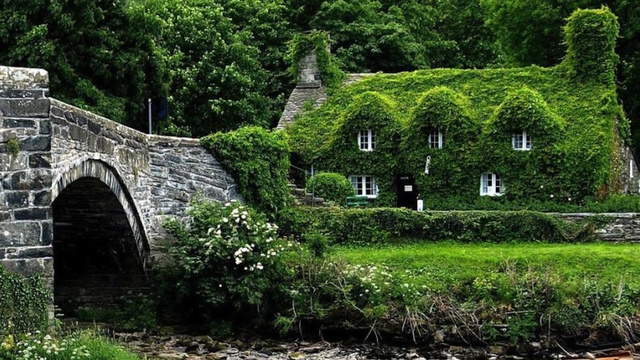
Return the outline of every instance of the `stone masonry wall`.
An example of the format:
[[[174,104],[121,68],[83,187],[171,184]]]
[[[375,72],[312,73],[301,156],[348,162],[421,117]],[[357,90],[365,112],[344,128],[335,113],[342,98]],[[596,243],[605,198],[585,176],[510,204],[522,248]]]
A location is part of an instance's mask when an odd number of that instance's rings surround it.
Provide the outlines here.
[[[618,242],[635,242],[640,241],[640,213],[604,213],[600,214],[584,213],[570,213],[565,214],[552,214],[555,216],[564,220],[574,222],[578,222],[588,217],[595,216],[607,216],[613,218],[613,221],[599,229],[596,230],[596,234],[600,240]]]
[[[320,77],[320,72],[317,63],[315,51],[313,51],[304,58],[299,61],[299,69],[298,82],[296,87],[291,94],[279,121],[277,128],[282,129],[293,122],[295,115],[304,110],[307,103],[313,108],[319,107],[327,99],[326,89],[322,84]]]
[[[44,274],[45,281],[52,285],[53,279],[52,226],[49,190],[51,186],[53,176],[49,159],[51,144],[51,129],[49,121],[48,74],[45,70],[0,67],[0,179],[2,183],[0,189],[0,264],[13,271],[25,274],[40,273]]]
[[[144,218],[152,219],[147,230],[151,239],[160,239],[165,238],[161,223],[168,217],[182,216],[186,211],[189,201],[195,196],[200,196],[222,202],[241,199],[233,179],[210,153],[200,145],[199,140],[162,136],[150,136],[148,146],[150,162],[149,176],[144,179],[144,187],[150,190],[150,195],[148,205],[143,206],[142,213]],[[152,240],[151,244],[152,256],[162,254],[162,244]]]
[[[190,200],[197,194],[218,201],[239,199],[233,180],[213,157],[196,140],[147,135],[107,119],[48,97],[48,74],[45,70],[0,67],[0,263],[11,270],[26,274],[43,272],[47,281],[53,283],[53,217],[51,205],[66,186],[83,177],[92,177],[100,180],[110,188],[122,206],[136,239],[136,245],[145,264],[162,251],[162,221],[168,216],[183,216]]]

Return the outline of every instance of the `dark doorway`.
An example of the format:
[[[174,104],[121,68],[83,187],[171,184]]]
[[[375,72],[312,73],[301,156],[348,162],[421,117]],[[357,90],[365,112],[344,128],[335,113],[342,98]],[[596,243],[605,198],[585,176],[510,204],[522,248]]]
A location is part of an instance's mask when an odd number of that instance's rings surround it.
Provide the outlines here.
[[[415,210],[417,209],[417,204],[418,190],[415,184],[414,177],[412,174],[404,174],[397,176],[396,180],[397,192],[397,206],[402,207],[409,208]]]
[[[112,306],[123,296],[139,288],[146,289],[146,278],[135,243],[135,238],[123,208],[111,189],[97,178],[81,178],[66,187],[53,202],[54,250],[54,301],[64,314],[73,316],[78,306],[105,307]]]

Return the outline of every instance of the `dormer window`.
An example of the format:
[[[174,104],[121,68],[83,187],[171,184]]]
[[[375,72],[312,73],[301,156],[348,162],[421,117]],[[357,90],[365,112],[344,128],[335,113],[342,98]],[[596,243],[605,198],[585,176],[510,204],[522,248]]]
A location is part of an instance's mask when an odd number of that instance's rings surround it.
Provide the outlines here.
[[[441,132],[437,129],[432,129],[430,132],[428,137],[429,147],[435,149],[442,149],[444,144],[444,138],[442,132]]]
[[[376,145],[375,133],[371,130],[363,130],[365,131],[360,131],[358,134],[358,145],[361,151],[371,151],[375,149]]]
[[[514,133],[512,137],[512,146],[514,150],[526,150],[524,151],[531,150],[532,145],[531,138],[531,137],[526,131],[522,131],[520,132]]]
[[[501,178],[498,174],[492,173],[483,173],[481,177],[481,181],[480,194],[482,196],[500,196],[503,194],[504,188]]]

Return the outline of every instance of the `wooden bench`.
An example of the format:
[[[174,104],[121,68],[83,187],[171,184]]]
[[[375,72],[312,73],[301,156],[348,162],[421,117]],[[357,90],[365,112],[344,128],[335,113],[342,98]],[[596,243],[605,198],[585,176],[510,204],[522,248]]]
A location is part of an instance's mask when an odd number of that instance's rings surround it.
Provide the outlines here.
[[[367,207],[369,206],[369,202],[368,197],[364,196],[349,196],[347,197],[346,198],[346,206],[349,207]]]

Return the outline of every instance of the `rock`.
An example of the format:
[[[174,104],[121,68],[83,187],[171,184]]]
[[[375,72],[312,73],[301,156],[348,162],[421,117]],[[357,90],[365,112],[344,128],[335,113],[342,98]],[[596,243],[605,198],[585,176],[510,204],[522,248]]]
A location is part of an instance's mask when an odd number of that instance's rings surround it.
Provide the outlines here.
[[[407,359],[414,359],[419,357],[419,355],[414,351],[408,352],[410,353],[405,354],[404,358]]]
[[[504,354],[504,347],[500,346],[489,346],[487,347],[487,351],[489,354],[496,355],[500,355]]]
[[[204,345],[204,349],[209,352],[212,353],[218,352],[226,349],[228,347],[224,344],[216,341],[210,339],[210,340],[205,342]]]
[[[193,341],[185,348],[185,352],[188,353],[199,353],[201,352],[200,345],[198,342],[194,341]]]
[[[324,342],[320,342],[309,346],[303,347],[302,346],[299,350],[300,352],[309,353],[316,353],[321,351],[327,348],[329,344]]]
[[[302,352],[295,352],[290,354],[289,355],[289,359],[296,360],[301,359],[305,359],[306,357],[304,353]]]

